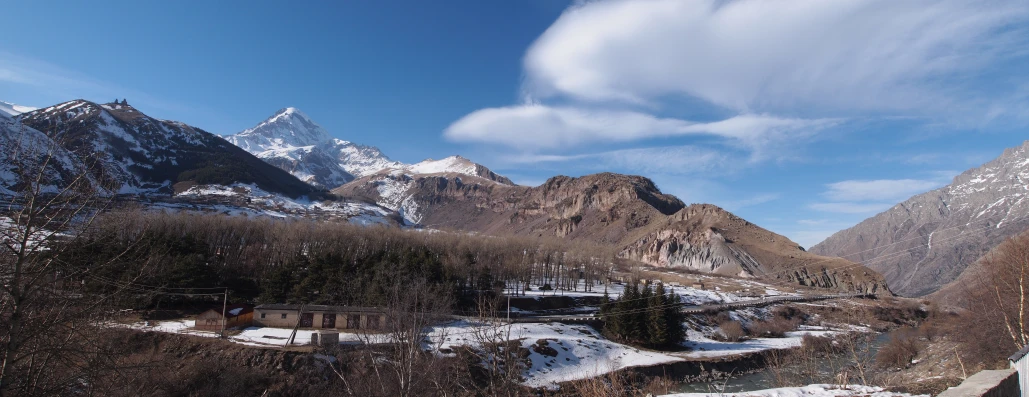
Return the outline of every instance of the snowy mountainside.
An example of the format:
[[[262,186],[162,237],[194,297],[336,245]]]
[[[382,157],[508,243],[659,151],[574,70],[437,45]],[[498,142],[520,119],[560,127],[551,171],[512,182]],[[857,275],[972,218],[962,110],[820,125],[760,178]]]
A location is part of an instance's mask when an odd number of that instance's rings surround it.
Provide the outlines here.
[[[506,184],[514,184],[506,178],[495,174],[483,167],[459,156],[453,156],[440,160],[428,160],[415,164],[406,164],[392,160],[375,147],[356,144],[345,140],[332,138],[328,132],[295,107],[277,111],[273,116],[254,127],[233,135],[225,136],[226,140],[307,182],[328,188],[338,187],[355,179],[375,174],[385,170],[412,175],[452,173],[479,176]]]
[[[915,196],[851,228],[839,232],[811,248],[811,252],[842,257],[865,263],[885,276],[891,289],[905,296],[921,296],[931,293],[957,278],[968,266],[1005,239],[1029,228],[1029,140],[1020,146],[1007,149],[997,158],[979,167],[968,170],[955,177],[950,185]]]
[[[20,115],[16,119],[22,124],[40,131],[83,162],[98,165],[90,168],[93,177],[106,186],[113,186],[116,193],[172,193],[176,188],[184,189],[193,184],[212,184],[255,183],[264,189],[294,197],[316,193],[315,188],[272,166],[212,134],[180,122],[154,119],[140,112],[125,102],[114,102],[103,105],[84,100],[74,100]]]
[[[4,101],[0,101],[0,117],[3,117],[4,115],[11,116],[16,116],[25,113],[33,111],[38,109],[31,107],[18,105],[10,103]]]
[[[323,128],[298,109],[290,107],[279,110],[271,117],[252,128],[224,137],[231,143],[309,183],[330,188],[339,186],[361,176],[389,167],[401,164],[390,160],[377,149],[334,138]]]
[[[277,150],[315,145],[332,139],[328,132],[308,118],[305,114],[295,108],[289,107],[280,110],[266,120],[254,127],[225,138],[232,143],[252,153],[268,150]]]
[[[184,191],[175,195],[175,199],[185,199],[186,203],[158,203],[151,206],[158,209],[211,211],[232,215],[262,216],[276,218],[300,218],[320,220],[341,220],[360,225],[398,225],[395,213],[379,206],[360,202],[344,201],[312,200],[306,197],[292,198],[276,193],[268,192],[253,184],[237,184],[228,186],[220,185],[195,185]],[[205,204],[198,207],[197,203]]]
[[[427,214],[427,207],[440,202],[441,198],[438,189],[450,186],[476,185],[481,186],[516,186],[507,178],[496,174],[487,168],[460,156],[452,156],[439,160],[430,159],[414,164],[384,169],[349,183],[334,191],[345,197],[359,197],[370,200],[381,206],[397,212],[407,225],[422,224]]]
[[[0,194],[12,194],[20,190],[42,173],[42,191],[47,192],[57,192],[84,173],[86,168],[79,158],[58,145],[43,133],[7,117],[0,117],[0,156]],[[100,188],[94,179],[86,177],[83,181],[88,188]]]

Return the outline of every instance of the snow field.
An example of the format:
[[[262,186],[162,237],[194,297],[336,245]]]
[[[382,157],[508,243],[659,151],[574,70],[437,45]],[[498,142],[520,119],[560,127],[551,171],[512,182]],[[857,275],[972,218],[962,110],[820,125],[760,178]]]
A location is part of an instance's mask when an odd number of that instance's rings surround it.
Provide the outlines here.
[[[665,395],[660,397],[778,397],[848,397],[852,396],[873,397],[914,397],[910,394],[891,392],[879,387],[855,385],[844,385],[815,384],[807,386],[779,388],[736,393],[682,393]]]

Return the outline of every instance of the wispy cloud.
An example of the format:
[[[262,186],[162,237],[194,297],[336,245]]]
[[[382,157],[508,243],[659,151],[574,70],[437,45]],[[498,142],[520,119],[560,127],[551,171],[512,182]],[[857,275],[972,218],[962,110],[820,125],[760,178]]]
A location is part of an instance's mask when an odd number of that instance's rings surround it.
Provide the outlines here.
[[[809,206],[812,209],[819,211],[840,213],[849,214],[874,214],[885,210],[895,205],[890,203],[866,203],[844,202],[829,202],[827,203],[814,203]]]
[[[934,171],[927,174],[931,176],[926,179],[889,179],[867,180],[848,180],[827,184],[825,190],[821,195],[828,201],[810,204],[809,208],[819,211],[849,214],[874,214],[885,210],[915,195],[920,194],[945,185],[949,182],[955,173],[951,171]]]
[[[516,164],[562,163],[562,167],[599,171],[618,169],[641,174],[685,175],[700,173],[710,173],[716,170],[720,173],[729,173],[745,160],[733,156],[725,152],[712,150],[695,146],[686,145],[682,146],[625,149],[583,154],[559,155],[526,153],[504,156],[498,159],[503,163]]]
[[[566,11],[529,49],[523,62],[526,73],[525,96],[536,98],[569,97],[591,102],[651,103],[666,95],[684,95],[743,112],[828,112],[849,115],[864,111],[885,111],[897,114],[941,115],[969,108],[983,117],[1004,107],[995,105],[996,87],[983,87],[969,78],[990,72],[993,64],[1027,55],[1029,4],[1021,0],[969,1],[914,0],[910,1],[874,0],[836,1],[810,0],[780,1],[750,0],[657,0],[644,2],[618,1],[589,1]],[[1019,82],[1029,81],[1023,73],[1008,74]]]
[[[553,107],[540,104],[530,104],[496,108],[481,109],[465,116],[451,124],[444,132],[445,137],[454,141],[499,144],[527,150],[560,148],[584,143],[603,142],[628,142],[650,138],[692,135],[709,135],[725,138],[738,145],[758,151],[772,143],[807,135],[841,122],[835,119],[803,119],[747,114],[713,122],[694,122],[672,118],[660,118],[649,114],[626,110],[592,109],[581,107]]]
[[[195,110],[189,106],[165,100],[143,92],[98,79],[70,69],[44,61],[7,52],[0,51],[0,83],[28,86],[52,99],[53,103],[75,99],[82,99],[106,101],[116,98],[130,98],[135,106],[184,113]],[[4,98],[13,101],[17,98]],[[42,106],[48,104],[33,104]]]
[[[823,194],[827,199],[835,201],[897,201],[905,199],[913,195],[941,186],[941,181],[935,180],[900,179],[882,179],[878,180],[850,180],[827,184],[827,191]]]

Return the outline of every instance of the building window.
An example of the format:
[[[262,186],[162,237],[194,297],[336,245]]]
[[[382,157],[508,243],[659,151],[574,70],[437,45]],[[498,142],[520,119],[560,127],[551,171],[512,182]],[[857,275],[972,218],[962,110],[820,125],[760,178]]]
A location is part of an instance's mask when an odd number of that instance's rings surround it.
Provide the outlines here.
[[[287,317],[287,313],[282,313],[281,315],[281,319],[286,319]]]
[[[266,316],[266,314],[265,313],[261,313],[260,318],[264,319]]]

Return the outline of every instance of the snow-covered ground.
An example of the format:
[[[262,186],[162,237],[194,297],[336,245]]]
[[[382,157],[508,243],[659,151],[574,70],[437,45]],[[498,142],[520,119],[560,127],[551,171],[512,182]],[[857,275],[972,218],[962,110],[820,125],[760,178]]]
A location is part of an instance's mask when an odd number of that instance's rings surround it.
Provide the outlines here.
[[[705,358],[729,356],[752,353],[775,349],[786,349],[800,347],[804,336],[808,335],[825,337],[847,332],[842,330],[828,329],[805,329],[797,331],[788,332],[784,338],[756,338],[738,342],[723,342],[711,339],[706,336],[701,332],[690,329],[687,333],[687,341],[682,344],[692,351],[682,354],[689,358]]]
[[[486,327],[496,327],[509,334],[512,340],[519,340],[522,347],[528,349],[531,365],[523,373],[525,386],[556,388],[558,383],[597,376],[628,367],[652,365],[680,361],[684,358],[660,352],[638,349],[604,339],[594,328],[584,325],[572,325],[557,323],[535,324],[519,324],[495,326],[458,322],[447,326],[434,328],[428,337],[438,343],[441,336],[445,338],[440,347],[444,349],[459,346],[477,347],[480,342],[476,337],[476,331]],[[557,355],[545,354],[549,349],[534,348],[534,345],[549,347]]]
[[[700,289],[687,286],[674,286],[666,284],[664,287],[666,291],[671,291],[680,296],[686,305],[697,305],[738,302],[755,299],[755,297],[750,297],[724,291],[717,287],[712,287],[705,289]],[[542,291],[539,284],[533,284],[530,289],[512,296],[538,297],[551,296],[590,297],[601,297],[606,292],[611,299],[617,299],[624,291],[625,284],[619,283],[611,283],[606,287],[602,284],[592,286],[591,291],[586,291],[584,281],[580,280],[574,290],[552,290]],[[798,294],[784,292],[763,284],[751,282],[751,286],[762,289],[765,295],[772,296],[789,296]],[[520,286],[513,284],[508,284],[508,290],[518,290]],[[554,281],[551,285],[558,285]]]
[[[357,202],[314,201],[303,197],[295,199],[278,194],[267,192],[252,184],[235,184],[231,186],[215,185],[202,185],[194,186],[176,196],[183,197],[197,197],[215,196],[248,198],[250,201],[247,207],[241,207],[219,204],[196,205],[198,209],[211,210],[232,215],[264,216],[286,218],[298,213],[307,213],[331,215],[345,218],[353,223],[362,225],[381,224],[389,224],[390,211],[378,206]],[[155,203],[153,207],[177,210],[188,209],[189,205],[174,203]]]
[[[590,326],[548,323],[544,324],[517,324],[500,326],[505,332],[509,329],[511,339],[520,341],[522,347],[530,351],[528,359],[532,364],[523,373],[526,386],[555,388],[558,383],[597,376],[628,367],[652,365],[685,360],[683,357],[635,348],[607,340]],[[459,321],[430,329],[426,346],[443,350],[461,346],[477,347],[481,342],[476,336],[477,331],[499,327],[494,325]],[[284,347],[292,329],[262,327],[249,327],[227,339],[233,342],[256,347]],[[134,329],[209,337],[218,337],[218,333],[193,330],[194,320],[174,320],[157,322],[150,326],[143,323],[138,323],[122,326]],[[340,331],[340,344],[359,343],[369,337]],[[310,343],[314,330],[298,330],[294,344],[303,345]],[[379,343],[387,341],[386,335],[373,335],[370,342]],[[534,344],[549,347],[556,355],[545,354],[546,349],[533,349]]]
[[[806,386],[769,389],[737,393],[682,393],[665,395],[661,397],[788,397],[848,397],[852,396],[873,397],[912,397],[912,394],[891,392],[879,387],[855,385],[844,385],[815,384]]]

